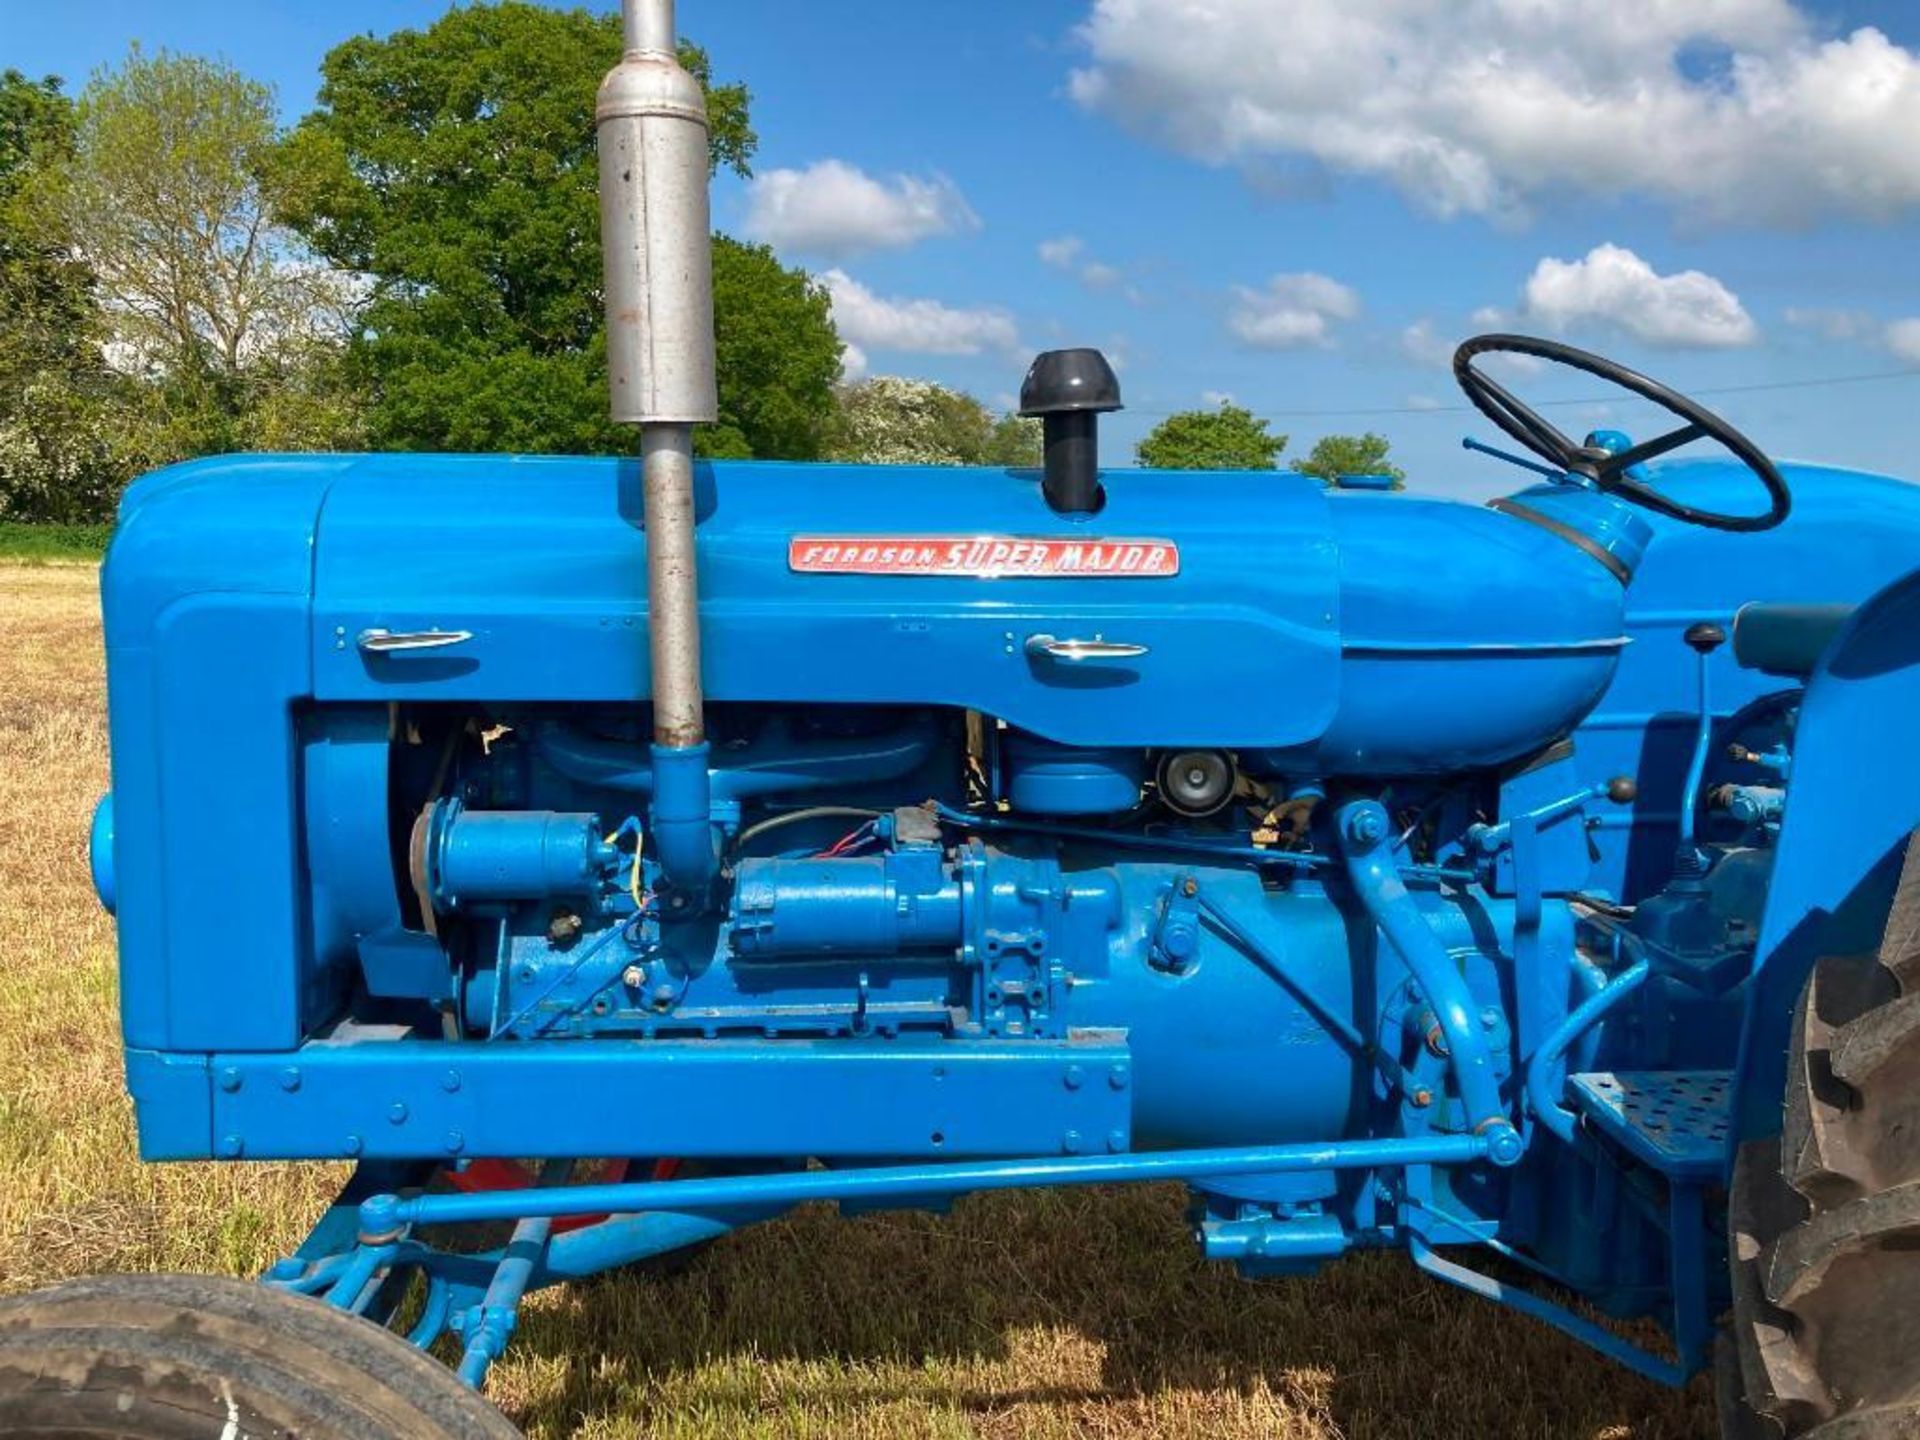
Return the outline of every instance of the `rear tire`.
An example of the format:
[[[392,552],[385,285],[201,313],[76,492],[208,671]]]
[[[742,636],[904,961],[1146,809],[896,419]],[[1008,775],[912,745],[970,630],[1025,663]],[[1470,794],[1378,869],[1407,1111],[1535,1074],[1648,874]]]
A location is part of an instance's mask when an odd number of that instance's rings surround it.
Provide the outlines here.
[[[154,1440],[293,1440],[512,1440],[518,1433],[503,1416],[438,1363],[392,1333],[318,1301],[231,1278],[122,1274],[75,1281],[0,1303],[0,1437],[150,1437]]]
[[[1730,1334],[1721,1351],[1722,1427],[1729,1440],[1787,1437],[1844,1440],[1920,1435],[1920,845],[1911,843],[1878,955],[1827,957],[1816,963],[1794,1015],[1781,1136],[1742,1146],[1730,1185],[1729,1252],[1734,1306]]]

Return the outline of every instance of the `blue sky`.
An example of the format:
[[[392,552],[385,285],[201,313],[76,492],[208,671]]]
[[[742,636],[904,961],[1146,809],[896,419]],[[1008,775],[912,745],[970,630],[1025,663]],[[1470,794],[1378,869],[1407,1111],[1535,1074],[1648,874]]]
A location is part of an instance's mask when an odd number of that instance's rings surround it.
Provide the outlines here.
[[[1470,429],[1442,360],[1453,340],[1496,325],[1563,336],[1693,391],[1787,385],[1708,398],[1772,452],[1920,475],[1920,5],[1829,0],[1576,0],[1545,7],[1507,0],[1411,6],[1395,0],[1000,0],[890,6],[839,0],[681,0],[681,28],[711,51],[717,76],[749,84],[761,144],[753,182],[723,176],[713,198],[719,227],[766,238],[791,261],[832,279],[841,326],[872,372],[927,376],[1007,404],[1031,351],[1059,344],[1098,344],[1118,360],[1128,409],[1108,424],[1110,462],[1162,414],[1232,395],[1305,447],[1327,430],[1380,429],[1420,486],[1490,493],[1512,474],[1457,449]],[[275,85],[290,120],[312,103],[320,55],[345,36],[431,22],[445,3],[263,0],[99,0],[85,7],[0,0],[0,64],[80,80],[133,42],[222,56]],[[1522,392],[1564,401],[1598,393],[1576,376],[1514,374]],[[1569,404],[1564,421],[1648,429],[1643,412]],[[1885,373],[1894,377],[1826,386],[1798,382]]]

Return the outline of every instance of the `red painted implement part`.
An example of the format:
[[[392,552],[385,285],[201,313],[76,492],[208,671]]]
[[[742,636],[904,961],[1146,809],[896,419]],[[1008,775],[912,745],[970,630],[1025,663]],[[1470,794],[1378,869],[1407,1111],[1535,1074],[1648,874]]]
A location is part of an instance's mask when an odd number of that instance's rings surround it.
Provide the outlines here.
[[[485,1193],[529,1189],[536,1183],[536,1173],[520,1161],[482,1158],[472,1161],[463,1169],[450,1172],[447,1179],[451,1187],[464,1193]],[[653,1182],[674,1179],[680,1167],[680,1159],[668,1157],[649,1162],[642,1160],[614,1160],[605,1162],[600,1183],[618,1183],[629,1178],[632,1171],[651,1165],[649,1177]],[[553,1222],[552,1231],[556,1234],[576,1230],[610,1219],[604,1214],[558,1218]]]

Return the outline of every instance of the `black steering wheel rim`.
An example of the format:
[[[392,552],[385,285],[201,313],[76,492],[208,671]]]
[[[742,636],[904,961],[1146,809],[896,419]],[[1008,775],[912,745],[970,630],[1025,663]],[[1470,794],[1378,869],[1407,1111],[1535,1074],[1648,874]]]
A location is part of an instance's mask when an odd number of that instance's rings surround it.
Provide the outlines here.
[[[1740,532],[1764,531],[1781,523],[1791,511],[1791,495],[1778,470],[1760,448],[1723,418],[1680,393],[1617,362],[1557,341],[1515,334],[1493,333],[1470,338],[1456,349],[1453,375],[1470,402],[1508,436],[1561,470],[1587,478],[1604,491],[1669,517],[1709,528]],[[1687,422],[1680,427],[1616,454],[1576,443],[1497,382],[1472,365],[1476,357],[1500,353],[1523,354],[1578,370],[1623,388]],[[1712,439],[1751,470],[1769,495],[1769,510],[1759,515],[1732,515],[1685,505],[1634,479],[1628,471],[1639,464],[1699,439]]]

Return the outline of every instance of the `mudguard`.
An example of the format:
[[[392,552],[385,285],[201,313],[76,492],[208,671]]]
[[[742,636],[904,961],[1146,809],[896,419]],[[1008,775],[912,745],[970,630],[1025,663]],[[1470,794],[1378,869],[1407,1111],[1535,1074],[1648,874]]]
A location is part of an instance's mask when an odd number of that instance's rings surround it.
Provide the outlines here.
[[[1784,820],[1751,975],[1736,1074],[1736,1109],[1731,1144],[1778,1132],[1790,1026],[1798,996],[1815,960],[1825,954],[1862,953],[1876,949],[1909,834],[1920,824],[1920,771],[1908,759],[1916,724],[1920,724],[1920,570],[1887,586],[1861,605],[1839,631],[1808,680],[1794,745]]]

